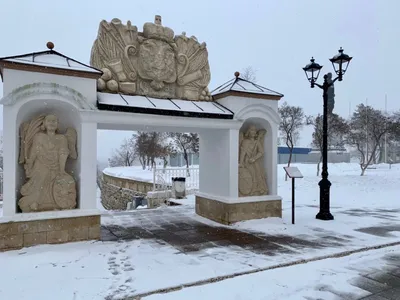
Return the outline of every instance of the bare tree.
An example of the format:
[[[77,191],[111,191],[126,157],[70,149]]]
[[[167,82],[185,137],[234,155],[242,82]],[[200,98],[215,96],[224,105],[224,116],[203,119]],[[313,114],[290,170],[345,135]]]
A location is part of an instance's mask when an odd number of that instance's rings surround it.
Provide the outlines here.
[[[332,114],[328,115],[328,150],[332,147],[344,147],[345,141],[344,136],[349,132],[349,128],[348,124],[345,119],[336,114]],[[320,168],[320,164],[322,160],[323,144],[323,116],[319,114],[317,117],[307,117],[307,125],[311,125],[314,127],[314,131],[312,135],[312,145],[319,150],[320,154],[320,158],[317,167],[317,176],[319,176]]]
[[[249,66],[248,66],[241,72],[240,76],[241,78],[251,82],[256,83],[257,79],[256,75],[256,71],[253,67]]]
[[[135,145],[135,140],[133,135],[130,139],[125,139],[118,149],[114,150],[114,151],[109,161],[109,163],[111,167],[122,166],[132,166],[133,163],[136,158]]]
[[[400,110],[398,111],[393,113],[393,127],[390,133],[390,140],[397,141],[395,142],[400,142]]]
[[[170,147],[166,140],[167,134],[163,133],[155,132],[138,132],[134,135],[136,139],[135,149],[143,169],[147,168],[145,167],[151,168],[154,166],[156,158],[163,158],[165,163],[166,158],[170,151]]]
[[[175,153],[182,153],[186,164],[187,170],[187,176],[189,177],[190,176],[189,169],[189,154],[192,153],[194,154],[199,153],[199,137],[197,133],[169,133],[168,136],[172,141],[172,152]]]
[[[302,107],[291,106],[284,102],[282,106],[278,110],[280,115],[281,121],[279,128],[282,135],[282,138],[289,150],[289,157],[287,166],[289,167],[292,159],[293,149],[300,135],[300,131],[305,123],[305,116]],[[287,174],[285,177],[287,181]]]
[[[379,147],[380,152],[379,159],[380,162],[384,161],[390,164],[396,161],[397,157],[400,152],[400,111],[396,111],[391,115],[392,121],[392,126],[387,134],[385,139],[381,143]],[[385,144],[386,141],[386,146]]]
[[[359,162],[361,170],[361,176],[364,176],[366,170],[374,160],[378,149],[381,144],[383,138],[386,133],[394,133],[398,126],[394,115],[387,115],[382,112],[364,104],[359,104],[354,112],[349,124],[350,128],[346,143],[351,146],[356,148],[359,154]]]
[[[135,151],[137,154],[140,163],[144,171],[145,167],[146,169],[147,157],[148,140],[148,136],[147,132],[140,132],[140,131],[133,135],[135,135]]]

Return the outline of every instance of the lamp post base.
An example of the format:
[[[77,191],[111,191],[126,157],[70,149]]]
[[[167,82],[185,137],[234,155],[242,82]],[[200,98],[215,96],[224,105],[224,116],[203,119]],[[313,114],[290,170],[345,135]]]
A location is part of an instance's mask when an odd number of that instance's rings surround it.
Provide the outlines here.
[[[334,217],[329,211],[327,212],[320,211],[316,216],[316,219],[323,220],[334,220]]]
[[[319,183],[320,191],[320,210],[318,214],[316,215],[316,219],[323,220],[334,220],[333,216],[330,212],[330,190],[331,184],[326,175],[326,177],[321,179]]]

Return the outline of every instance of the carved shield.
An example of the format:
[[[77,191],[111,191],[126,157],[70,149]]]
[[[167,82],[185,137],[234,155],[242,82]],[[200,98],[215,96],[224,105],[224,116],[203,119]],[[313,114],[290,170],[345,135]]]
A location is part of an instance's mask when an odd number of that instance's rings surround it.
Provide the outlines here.
[[[75,181],[71,175],[67,174],[62,175],[58,175],[55,179],[53,186],[53,196],[54,200],[58,206],[62,209],[72,209],[76,207],[76,186]]]
[[[242,195],[247,195],[251,193],[252,187],[253,182],[251,174],[247,168],[243,167],[242,167],[240,168],[239,169],[239,190]]]

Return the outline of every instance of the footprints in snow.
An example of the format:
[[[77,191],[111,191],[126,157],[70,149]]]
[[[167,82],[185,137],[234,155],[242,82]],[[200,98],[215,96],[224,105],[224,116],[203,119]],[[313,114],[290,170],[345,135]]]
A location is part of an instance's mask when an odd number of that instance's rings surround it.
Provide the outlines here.
[[[125,245],[125,246],[119,249],[120,250],[115,250],[111,252],[112,256],[109,257],[108,261],[109,269],[113,275],[117,275],[122,273],[120,272],[133,271],[134,269],[129,260],[130,256],[125,256],[118,258],[119,255],[124,254],[129,247],[129,245]]]
[[[117,246],[120,249],[113,250],[110,257],[108,259],[108,268],[113,275],[116,276],[120,275],[124,278],[123,273],[126,272],[134,271],[135,269],[129,260],[130,258],[129,256],[123,254],[128,250],[129,246],[121,244]],[[118,286],[117,290],[124,291],[129,288],[129,283],[134,281],[132,277],[128,277],[122,285]],[[120,279],[115,277],[116,281],[120,281]]]
[[[129,245],[121,245],[116,246],[120,249],[113,250],[108,260],[109,269],[111,274],[115,276],[114,283],[110,289],[113,290],[113,294],[116,295],[126,292],[132,289],[133,278],[129,276],[129,277],[124,276],[124,272],[129,272],[134,270],[134,268],[129,260],[130,256],[124,255],[129,247]]]

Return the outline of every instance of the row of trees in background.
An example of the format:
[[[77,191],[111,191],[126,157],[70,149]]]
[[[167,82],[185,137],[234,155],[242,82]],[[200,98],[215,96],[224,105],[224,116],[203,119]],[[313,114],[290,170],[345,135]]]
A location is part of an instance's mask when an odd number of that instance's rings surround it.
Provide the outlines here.
[[[171,133],[149,132],[142,132],[140,131],[133,134],[129,139],[125,139],[119,149],[115,150],[110,159],[108,164],[112,167],[119,166],[132,166],[135,161],[139,161],[143,169],[152,168],[156,159],[163,159],[164,163],[164,167],[166,167],[168,156],[178,153],[181,153],[188,169],[189,167],[189,153],[199,153],[199,136],[195,133]]]
[[[386,113],[373,107],[359,104],[350,119],[347,120],[338,115],[333,113],[328,116],[328,149],[350,147],[358,158],[361,170],[361,175],[363,175],[368,167],[373,163],[384,161],[386,153],[384,146],[400,151],[400,112],[390,113]],[[305,126],[313,126],[312,143],[313,147],[319,150],[322,159],[323,136],[322,115],[312,116],[306,116],[302,108],[295,106],[290,106],[285,102],[279,109],[281,120],[279,130],[284,141],[289,150],[289,155],[288,166],[290,166],[294,147],[298,140],[301,129]],[[320,163],[317,164],[317,175],[319,175]]]
[[[390,113],[385,113],[380,110],[375,109],[360,103],[349,121],[349,131],[346,136],[346,144],[355,148],[360,159],[361,175],[363,175],[368,166],[379,161],[382,161],[385,154],[385,142],[390,144],[390,145],[399,147],[400,141],[400,112]]]

